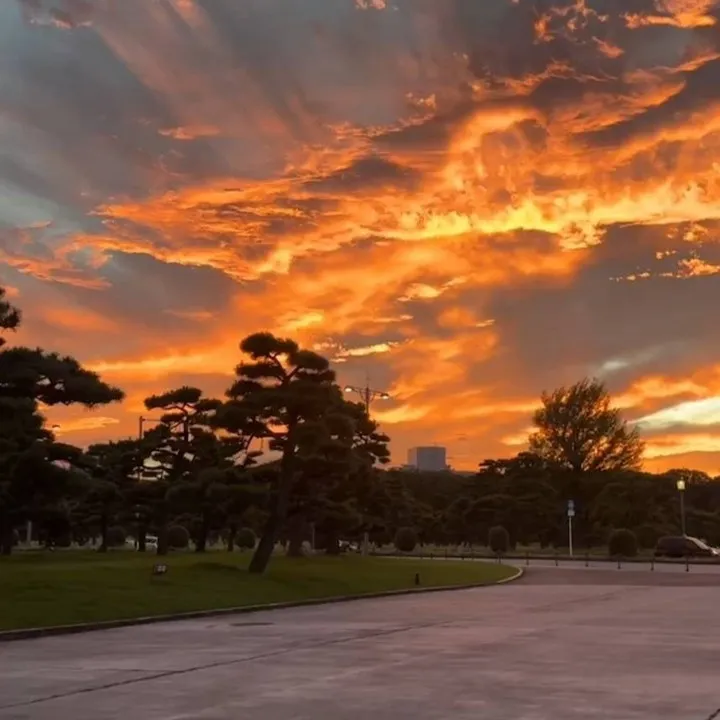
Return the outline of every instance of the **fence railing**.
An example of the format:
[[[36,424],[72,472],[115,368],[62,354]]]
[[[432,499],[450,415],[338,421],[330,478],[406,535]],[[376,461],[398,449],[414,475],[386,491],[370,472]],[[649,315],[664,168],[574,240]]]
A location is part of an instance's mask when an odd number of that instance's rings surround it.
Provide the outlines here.
[[[572,556],[560,553],[525,553],[512,552],[497,554],[490,551],[430,551],[416,550],[407,554],[394,550],[371,550],[369,554],[378,557],[400,557],[409,559],[479,561],[502,563],[506,561],[515,564],[519,561],[527,567],[535,563],[552,563],[557,567],[570,564],[575,565],[613,567],[620,569],[623,565],[649,565],[652,571],[656,565],[667,565],[684,566],[687,572],[693,566],[720,567],[720,558],[710,558],[688,556],[680,558],[657,557],[653,554],[633,556],[634,557],[602,555],[597,553],[576,553]]]

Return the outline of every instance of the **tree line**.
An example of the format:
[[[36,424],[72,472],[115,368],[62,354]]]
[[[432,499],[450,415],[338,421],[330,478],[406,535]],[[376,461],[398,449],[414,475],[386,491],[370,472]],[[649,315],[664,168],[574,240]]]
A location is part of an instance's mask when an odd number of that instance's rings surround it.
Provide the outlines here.
[[[305,540],[332,555],[341,551],[341,541],[367,539],[376,544],[393,542],[399,534],[435,544],[486,544],[491,527],[505,527],[513,544],[563,545],[566,537],[564,509],[569,498],[576,502],[578,544],[598,545],[613,528],[629,528],[648,544],[661,534],[676,532],[679,525],[675,481],[680,476],[687,481],[688,529],[720,543],[720,485],[701,473],[680,470],[657,476],[640,471],[643,446],[637,432],[624,424],[602,384],[590,379],[542,396],[528,450],[511,459],[485,460],[474,477],[389,470],[389,439],[369,416],[365,405],[347,401],[326,358],[270,333],[252,334],[239,344],[243,356],[223,398],[211,398],[195,387],[168,388],[145,399],[145,406],[156,418],[155,425],[134,438],[77,447],[59,441],[42,416],[45,408],[75,404],[91,408],[123,400],[124,394],[69,356],[8,344],[9,333],[19,327],[23,316],[0,287],[0,551],[9,555],[31,522],[35,539],[53,547],[97,540],[99,552],[134,536],[139,551],[147,551],[147,536],[157,536],[156,552],[161,555],[191,540],[197,553],[221,539],[230,551],[238,546],[255,548],[249,570],[264,573],[278,540],[285,543],[289,555],[301,555]]]

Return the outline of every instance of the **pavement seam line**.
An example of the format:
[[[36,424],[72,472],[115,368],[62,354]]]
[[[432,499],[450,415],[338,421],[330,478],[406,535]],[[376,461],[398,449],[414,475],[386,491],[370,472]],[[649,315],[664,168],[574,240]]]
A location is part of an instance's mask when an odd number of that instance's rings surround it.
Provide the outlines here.
[[[456,623],[457,619],[427,623],[422,623],[368,632],[367,631],[354,635],[303,645],[299,645],[241,658],[219,661],[181,669],[164,671],[138,678],[131,678],[80,689],[64,693],[58,693],[7,705],[0,705],[0,710],[14,709],[91,693],[169,677],[187,674],[216,668],[242,664],[259,660],[263,660],[281,655],[310,650],[346,643],[354,642],[418,630],[449,625]]]

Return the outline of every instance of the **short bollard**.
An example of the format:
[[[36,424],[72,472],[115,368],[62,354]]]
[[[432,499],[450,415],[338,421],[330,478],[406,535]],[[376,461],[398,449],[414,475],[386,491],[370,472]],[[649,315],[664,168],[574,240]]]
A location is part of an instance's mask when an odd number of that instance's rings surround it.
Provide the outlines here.
[[[621,558],[618,554],[617,559],[617,569],[621,569]]]
[[[420,584],[420,574],[418,573],[416,573],[414,582],[415,586],[419,586]]]
[[[651,558],[651,571],[653,571],[656,569],[654,568],[655,562],[655,558],[654,554]]]
[[[556,553],[554,557],[556,567],[559,566],[559,559]]]
[[[585,557],[585,567],[589,567],[589,554],[590,553],[586,552]]]
[[[686,556],[686,566],[685,571],[688,572],[689,572],[689,556]]]
[[[501,564],[501,555],[502,554],[498,553],[496,555],[496,560],[497,564]]]

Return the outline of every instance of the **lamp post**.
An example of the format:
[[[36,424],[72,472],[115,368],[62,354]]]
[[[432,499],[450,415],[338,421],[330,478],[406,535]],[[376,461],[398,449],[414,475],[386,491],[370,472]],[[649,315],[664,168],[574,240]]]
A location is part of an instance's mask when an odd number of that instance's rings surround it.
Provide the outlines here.
[[[356,393],[360,395],[365,406],[367,415],[370,416],[370,406],[373,400],[378,399],[385,400],[389,400],[391,396],[387,392],[371,388],[367,380],[365,387],[361,387],[349,385],[344,387],[345,393]],[[365,531],[362,546],[362,552],[363,556],[368,555],[369,541],[369,536]],[[314,539],[313,544],[314,547]]]
[[[686,486],[685,480],[681,479],[677,481],[676,486],[679,493],[680,499],[681,527],[683,536],[687,535],[686,534],[686,527],[685,506],[684,497]]]
[[[361,397],[368,414],[370,413],[370,406],[373,400],[378,399],[386,400],[390,399],[390,395],[386,391],[382,391],[371,388],[367,383],[365,387],[352,386],[352,385],[345,386],[344,391],[348,393],[356,392]]]
[[[158,423],[162,420],[159,418],[151,418],[145,417],[141,415],[138,421],[138,439],[142,440],[144,436],[144,424],[150,422],[154,422]]]
[[[138,442],[139,440],[138,448],[137,471],[137,479],[141,481],[145,467],[145,458],[142,451],[142,442],[144,438],[144,424],[150,422],[158,423],[163,421],[159,418],[150,418],[140,415],[138,421]]]

